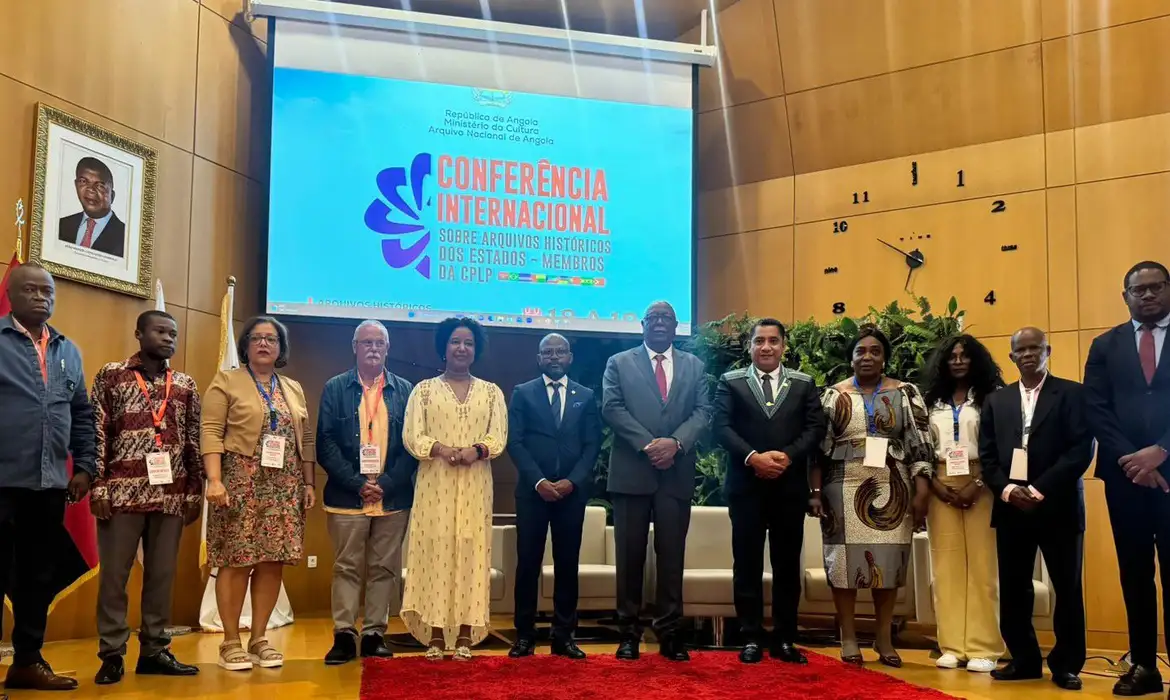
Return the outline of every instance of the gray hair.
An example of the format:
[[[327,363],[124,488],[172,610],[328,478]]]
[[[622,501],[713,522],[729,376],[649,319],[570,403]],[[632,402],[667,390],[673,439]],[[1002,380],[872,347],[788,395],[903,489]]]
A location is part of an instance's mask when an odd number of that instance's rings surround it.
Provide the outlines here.
[[[355,330],[352,343],[356,345],[358,335],[363,328],[374,327],[380,330],[388,343],[390,338],[388,330],[383,323],[377,320],[369,319],[361,322]]]

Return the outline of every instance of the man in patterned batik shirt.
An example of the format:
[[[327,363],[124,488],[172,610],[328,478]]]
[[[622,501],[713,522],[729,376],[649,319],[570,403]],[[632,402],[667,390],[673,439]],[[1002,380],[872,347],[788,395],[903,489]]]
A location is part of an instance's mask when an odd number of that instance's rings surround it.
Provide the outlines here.
[[[198,674],[198,668],[178,662],[169,650],[168,627],[178,550],[184,526],[195,522],[200,514],[203,473],[200,456],[200,402],[194,379],[167,366],[176,348],[178,329],[173,316],[154,309],[139,315],[135,335],[141,350],[124,361],[105,365],[96,375],[92,391],[96,428],[96,474],[91,493],[91,508],[98,522],[100,565],[97,619],[101,665],[94,682],[110,685],[121,681],[130,630],[127,624],[127,581],[141,541],[143,571],[140,643],[136,674],[178,676]]]

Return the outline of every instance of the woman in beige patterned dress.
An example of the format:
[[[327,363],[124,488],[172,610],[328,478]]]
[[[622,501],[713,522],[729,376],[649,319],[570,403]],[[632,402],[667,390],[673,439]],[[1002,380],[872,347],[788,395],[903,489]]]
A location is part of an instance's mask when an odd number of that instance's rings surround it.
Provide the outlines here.
[[[501,455],[507,442],[507,414],[503,395],[498,386],[471,376],[470,367],[484,349],[484,334],[479,324],[470,318],[449,318],[440,324],[436,333],[436,350],[446,364],[442,376],[420,382],[411,393],[405,413],[403,437],[406,448],[420,461],[410,525],[405,584],[401,617],[414,637],[428,646],[427,659],[442,660],[445,649],[454,648],[454,659],[471,659],[470,647],[486,637],[489,613],[492,503],[492,477],[490,459]]]

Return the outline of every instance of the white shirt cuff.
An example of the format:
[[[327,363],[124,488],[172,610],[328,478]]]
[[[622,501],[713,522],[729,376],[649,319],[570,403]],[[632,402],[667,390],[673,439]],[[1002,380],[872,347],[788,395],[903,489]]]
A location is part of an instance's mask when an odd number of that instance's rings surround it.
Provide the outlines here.
[[[1019,486],[1015,484],[1008,484],[1003,490],[1001,494],[1001,499],[1004,503],[1009,502],[1010,493]]]
[[[758,451],[754,450],[752,450],[747,456],[744,461],[744,465],[749,465],[750,459],[752,456],[758,453]]]
[[[1040,501],[1044,500],[1044,496],[1036,489],[1029,484],[1028,489],[1031,494],[1036,500]]]
[[[535,490],[539,491],[539,487],[541,483],[548,481],[547,479],[543,478],[542,478],[535,484],[534,489]]]

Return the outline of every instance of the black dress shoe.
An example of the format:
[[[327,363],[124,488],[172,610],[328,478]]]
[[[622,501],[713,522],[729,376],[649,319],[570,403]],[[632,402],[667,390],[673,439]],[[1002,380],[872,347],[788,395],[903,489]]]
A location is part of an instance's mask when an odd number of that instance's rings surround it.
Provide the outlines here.
[[[689,653],[681,641],[674,638],[667,638],[660,641],[659,654],[663,657],[672,661],[681,662],[690,661]]]
[[[615,655],[618,660],[638,660],[640,656],[639,644],[639,640],[633,639],[623,639],[620,643]]]
[[[1051,681],[1058,687],[1065,690],[1078,691],[1082,689],[1082,682],[1078,675],[1070,673],[1053,671]]]
[[[574,660],[581,660],[587,657],[586,653],[580,649],[572,638],[567,640],[554,640],[552,644],[552,654]]]
[[[1125,674],[1121,676],[1115,684],[1112,691],[1113,695],[1130,697],[1156,693],[1161,693],[1163,689],[1161,676],[1157,669],[1142,665],[1133,665]]]
[[[326,665],[341,665],[353,660],[357,657],[357,640],[355,634],[345,631],[334,633],[334,642],[332,647],[326,655],[324,659]]]
[[[78,683],[75,679],[55,674],[47,663],[42,660],[30,665],[13,665],[9,667],[4,685],[6,690],[68,691],[78,688]]]
[[[739,653],[739,662],[749,664],[759,663],[763,658],[763,648],[757,643],[749,641]]]
[[[165,649],[159,653],[153,656],[139,658],[136,667],[136,675],[183,676],[193,676],[199,674],[199,669],[195,666],[181,663],[177,660],[169,649]]]
[[[511,658],[519,658],[533,655],[535,651],[535,641],[526,637],[522,637],[517,639],[509,651],[508,656]]]
[[[1018,667],[1013,663],[1008,663],[1004,668],[993,670],[990,675],[993,679],[999,681],[1017,681],[1041,679],[1043,676],[1042,670],[1038,667],[1034,669],[1022,669]]]
[[[772,646],[770,650],[770,654],[772,658],[783,662],[803,665],[809,663],[804,654],[794,645],[790,643],[779,643]]]
[[[95,684],[100,685],[110,685],[118,683],[122,680],[125,672],[123,659],[120,655],[103,658],[102,664],[95,676]]]
[[[361,638],[360,651],[362,657],[381,658],[393,658],[393,651],[386,646],[383,635],[375,633],[363,634]]]

